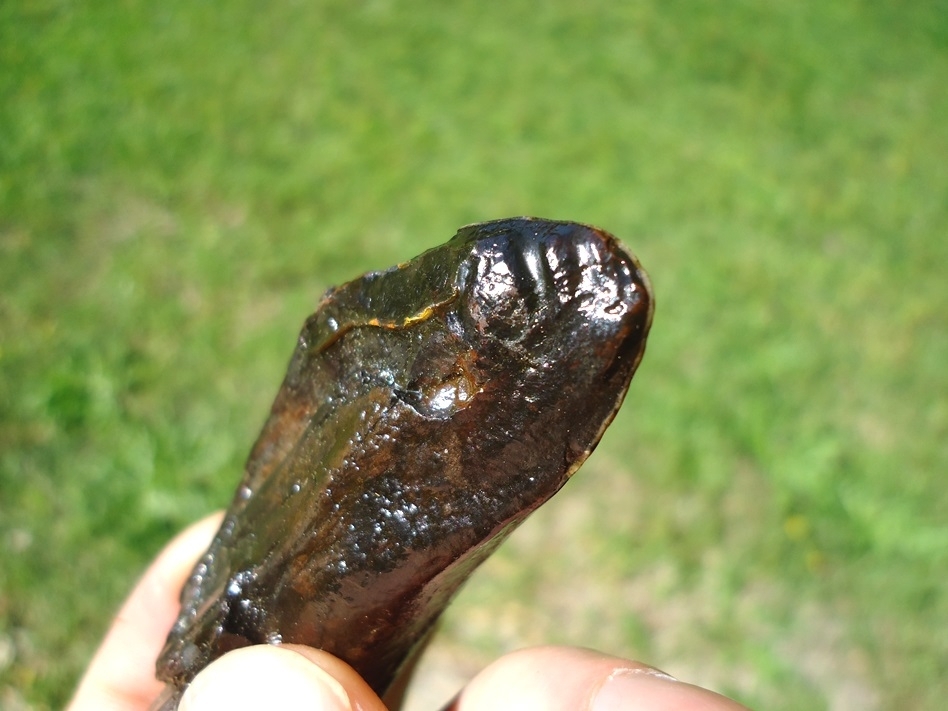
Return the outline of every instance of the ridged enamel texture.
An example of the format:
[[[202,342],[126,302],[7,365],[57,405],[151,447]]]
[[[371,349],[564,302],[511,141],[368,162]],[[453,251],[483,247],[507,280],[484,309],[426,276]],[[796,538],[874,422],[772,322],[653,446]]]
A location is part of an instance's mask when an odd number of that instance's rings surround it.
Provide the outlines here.
[[[252,644],[290,642],[326,649],[351,664],[379,694],[385,693],[406,658],[429,631],[462,582],[523,519],[557,491],[593,449],[621,403],[644,349],[653,307],[646,273],[610,234],[581,224],[519,218],[466,226],[446,244],[388,270],[369,274],[329,291],[304,326],[284,380],[221,529],[182,592],[182,611],[158,660],[158,676],[172,687],[161,708],[173,708],[181,691],[202,668],[228,650]]]

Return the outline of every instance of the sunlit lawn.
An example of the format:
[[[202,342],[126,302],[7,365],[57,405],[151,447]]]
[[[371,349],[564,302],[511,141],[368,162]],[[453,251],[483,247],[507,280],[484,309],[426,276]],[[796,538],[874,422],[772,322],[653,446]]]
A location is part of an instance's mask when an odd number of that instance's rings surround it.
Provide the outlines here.
[[[147,561],[176,530],[228,500],[304,319],[326,286],[413,256],[470,222],[524,213],[593,222],[621,236],[651,273],[659,303],[649,350],[622,412],[589,465],[470,585],[446,621],[437,654],[462,672],[507,649],[541,641],[580,644],[638,658],[766,709],[936,709],[948,693],[948,599],[943,586],[948,563],[948,289],[948,7],[943,3],[823,2],[445,3],[158,3],[2,3],[0,11],[0,707],[61,707],[115,608]]]

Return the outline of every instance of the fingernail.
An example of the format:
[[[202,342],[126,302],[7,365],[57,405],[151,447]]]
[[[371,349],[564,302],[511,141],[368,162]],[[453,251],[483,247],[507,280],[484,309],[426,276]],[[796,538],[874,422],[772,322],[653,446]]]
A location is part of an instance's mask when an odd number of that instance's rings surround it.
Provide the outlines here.
[[[675,678],[659,670],[651,668],[635,668],[631,669],[616,669],[605,681],[590,705],[590,711],[632,711],[659,708],[653,704],[652,699],[657,688],[679,683]]]
[[[321,668],[294,651],[275,646],[263,645],[239,649],[226,654],[197,675],[182,697],[178,711],[217,711],[222,708],[231,711],[257,711],[262,708],[297,709],[309,711],[351,711],[352,705],[347,694],[341,684]]]

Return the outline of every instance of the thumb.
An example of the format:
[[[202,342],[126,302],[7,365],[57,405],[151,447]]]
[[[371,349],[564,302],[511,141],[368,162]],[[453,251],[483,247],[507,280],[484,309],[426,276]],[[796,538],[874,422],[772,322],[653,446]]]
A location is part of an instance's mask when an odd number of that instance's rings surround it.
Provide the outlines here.
[[[309,711],[384,711],[384,706],[377,696],[351,667],[326,652],[296,645],[260,645],[235,650],[224,655],[198,674],[182,696],[178,711],[258,711],[262,708],[283,709],[305,709]]]

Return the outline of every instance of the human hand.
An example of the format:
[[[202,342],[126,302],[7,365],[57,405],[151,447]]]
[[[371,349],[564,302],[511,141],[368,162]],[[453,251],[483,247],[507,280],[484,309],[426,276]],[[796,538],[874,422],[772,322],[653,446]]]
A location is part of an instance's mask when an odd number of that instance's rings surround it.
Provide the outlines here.
[[[707,690],[677,680],[649,666],[588,650],[568,647],[541,647],[514,652],[489,665],[466,686],[447,708],[451,711],[493,711],[507,709],[557,711],[665,711],[737,711],[746,707]],[[219,513],[192,526],[170,543],[143,576],[120,611],[81,682],[67,711],[146,711],[163,688],[154,676],[155,660],[178,613],[178,594],[194,563],[208,545],[222,519]],[[180,711],[239,711],[264,708],[305,708],[311,711],[384,711],[386,707],[355,671],[344,662],[320,650],[290,644],[278,646],[263,645],[235,650],[215,661],[197,676],[181,699]]]

